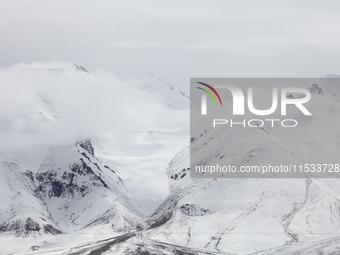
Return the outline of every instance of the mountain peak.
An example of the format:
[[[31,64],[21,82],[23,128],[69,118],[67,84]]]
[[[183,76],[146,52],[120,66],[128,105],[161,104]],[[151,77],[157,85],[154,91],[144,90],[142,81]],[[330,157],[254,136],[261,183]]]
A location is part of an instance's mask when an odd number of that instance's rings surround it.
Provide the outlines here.
[[[180,89],[168,82],[160,78],[152,73],[147,73],[135,77],[127,82],[128,85],[142,91],[145,91],[154,96],[165,104],[172,108],[177,109],[189,109],[189,99]]]
[[[312,94],[316,94],[323,95],[324,93],[320,86],[315,82],[317,81],[314,81],[312,85],[311,85],[307,88],[311,93]]]
[[[74,68],[75,71],[81,72],[85,72],[89,74],[90,74],[83,66],[75,64],[74,65],[73,63],[72,68]]]
[[[23,66],[24,68],[28,68],[29,70],[38,71],[48,71],[55,72],[70,71],[83,72],[89,74],[90,74],[90,72],[82,66],[74,63],[34,63],[32,64]]]

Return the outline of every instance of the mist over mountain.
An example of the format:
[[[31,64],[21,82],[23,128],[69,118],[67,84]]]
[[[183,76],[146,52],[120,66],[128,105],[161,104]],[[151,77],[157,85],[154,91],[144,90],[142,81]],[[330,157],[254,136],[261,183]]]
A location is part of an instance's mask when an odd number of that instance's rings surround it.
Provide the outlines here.
[[[340,215],[339,179],[295,178],[288,179],[190,178],[189,121],[190,99],[178,88],[153,74],[144,74],[123,82],[107,73],[94,73],[81,65],[70,63],[53,62],[45,63],[22,64],[0,70],[0,175],[0,254],[266,254],[335,254],[338,250]],[[250,164],[278,158],[299,162],[311,158],[338,159],[340,151],[340,134],[336,125],[340,112],[339,98],[340,91],[335,79],[327,79],[327,83],[312,82],[306,86],[315,100],[307,106],[313,113],[313,118],[308,119],[298,114],[299,126],[288,141],[283,138],[283,129],[227,129],[223,127],[208,130],[190,141],[198,147],[196,158],[207,165],[217,159],[221,164],[229,162]],[[326,78],[338,78],[334,74]],[[332,154],[325,153],[331,147]]]

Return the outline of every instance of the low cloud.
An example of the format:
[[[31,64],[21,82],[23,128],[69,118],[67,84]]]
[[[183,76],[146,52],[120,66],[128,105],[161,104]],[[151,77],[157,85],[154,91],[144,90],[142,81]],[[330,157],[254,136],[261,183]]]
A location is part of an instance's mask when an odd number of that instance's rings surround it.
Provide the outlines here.
[[[188,116],[184,113],[176,112],[163,105],[158,98],[138,90],[119,80],[107,72],[99,72],[96,76],[80,70],[72,63],[53,62],[46,63],[21,64],[0,70],[0,152],[5,153],[25,148],[44,147],[54,144],[68,144],[81,139],[90,138],[109,132],[115,132],[131,130],[162,129],[178,125],[178,121],[182,121]]]

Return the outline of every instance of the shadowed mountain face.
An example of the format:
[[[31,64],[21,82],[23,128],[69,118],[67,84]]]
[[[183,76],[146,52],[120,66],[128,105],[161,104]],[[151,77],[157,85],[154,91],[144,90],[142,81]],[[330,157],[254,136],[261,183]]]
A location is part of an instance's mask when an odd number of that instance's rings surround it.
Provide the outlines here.
[[[26,236],[32,234],[41,234],[45,233],[58,234],[73,231],[100,224],[107,225],[109,231],[129,231],[135,229],[141,222],[140,218],[128,202],[123,181],[111,167],[105,165],[92,154],[94,151],[90,141],[85,141],[69,146],[55,146],[51,148],[36,174],[28,170],[24,171],[21,165],[13,159],[3,158],[1,167],[2,175],[6,177],[3,181],[4,197],[4,202],[1,213],[2,217],[1,231],[14,233],[20,236]],[[88,150],[83,149],[85,143]]]
[[[76,145],[67,147],[63,146],[56,146],[51,149],[35,177],[37,185],[36,192],[37,196],[42,200],[47,207],[53,220],[68,231],[73,228],[80,229],[93,224],[99,224],[101,218],[105,215],[108,210],[112,210],[112,219],[118,222],[112,230],[125,231],[134,229],[140,221],[138,217],[134,215],[133,210],[128,204],[123,181],[112,168],[104,164],[92,154],[94,151],[92,145],[88,140],[83,142],[77,142]],[[102,222],[104,224],[109,224],[110,218]],[[126,221],[119,214],[125,214]],[[121,212],[117,209],[121,207]]]

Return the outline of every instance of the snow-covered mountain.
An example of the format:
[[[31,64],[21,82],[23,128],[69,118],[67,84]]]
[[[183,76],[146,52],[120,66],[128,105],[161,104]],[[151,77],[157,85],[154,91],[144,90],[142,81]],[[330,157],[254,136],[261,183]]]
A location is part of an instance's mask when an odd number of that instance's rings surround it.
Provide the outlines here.
[[[158,241],[205,249],[209,251],[222,252],[229,254],[249,254],[270,249],[283,250],[293,250],[291,246],[299,247],[298,243],[307,247],[323,240],[339,235],[340,218],[339,211],[340,206],[338,188],[340,184],[339,179],[221,179],[190,179],[188,155],[190,149],[186,149],[177,155],[170,165],[168,170],[171,192],[168,197],[149,220],[151,229],[147,231],[147,237]],[[292,254],[290,253],[267,253],[263,254]],[[153,224],[160,227],[153,228]]]
[[[34,174],[28,170],[24,170],[22,166],[16,160],[9,156],[0,158],[0,167],[1,181],[0,185],[1,189],[0,226],[0,231],[10,233],[16,236],[21,236],[34,235],[43,233],[56,234],[61,234],[61,232],[51,218],[48,211],[41,200],[35,195],[36,189],[34,179]]]
[[[188,126],[180,124],[188,115],[189,100],[180,90],[155,76],[143,75],[127,82],[119,82],[113,77],[109,82],[107,76],[103,79],[92,74],[83,67],[75,64],[42,64],[36,63],[31,65],[19,65],[0,71],[2,82],[0,131],[1,145],[0,152],[2,156],[0,170],[2,174],[0,220],[1,240],[0,253],[30,249],[35,249],[47,240],[62,239],[64,235],[91,233],[91,239],[101,236],[113,236],[143,229],[142,214],[151,214],[168,193],[165,170],[170,160],[187,141],[182,138],[187,136]],[[9,247],[7,239],[12,235],[23,239],[24,247]],[[170,105],[171,97],[176,98],[177,104]],[[31,245],[32,240],[37,240],[38,246]]]
[[[189,99],[181,90],[169,83],[157,77],[154,74],[150,73],[148,74],[141,75],[132,79],[128,81],[128,85],[136,88],[139,90],[147,92],[143,96],[148,96],[153,95],[159,98],[159,100],[167,105],[172,108],[177,109],[188,109],[189,105]]]
[[[152,74],[145,74],[124,82],[108,77],[103,78],[79,65],[59,63],[20,65],[0,71],[1,85],[1,110],[0,185],[0,254],[196,254],[330,254],[336,254],[340,237],[340,182],[338,178],[283,178],[279,179],[259,178],[190,178],[189,119],[189,99],[177,88]],[[290,134],[290,140],[284,139],[284,130],[278,128],[228,129],[221,127],[210,129],[191,139],[197,150],[193,159],[206,164],[217,161],[221,163],[249,164],[280,159],[297,162],[315,159],[338,160],[340,152],[340,135],[337,124],[340,114],[338,79],[327,79],[327,83],[314,82],[307,86],[315,100],[307,106],[314,113],[311,119],[292,112],[299,121],[299,127]]]
[[[189,159],[190,149],[186,148],[175,157],[169,165],[168,172],[170,188],[170,195],[149,219],[150,228],[147,232],[147,237],[158,241],[205,249],[212,252],[220,252],[227,254],[319,254],[325,249],[330,254],[338,250],[334,245],[340,234],[340,196],[338,189],[340,182],[337,173],[332,174],[335,178],[318,179],[302,178],[279,178],[275,179],[265,178],[248,179],[232,178],[190,178],[190,163]],[[217,162],[221,165],[257,165],[264,162],[278,163],[287,162],[312,162],[317,161],[339,163],[340,149],[338,124],[340,116],[340,105],[337,99],[340,94],[333,81],[323,84],[312,83],[308,88],[311,92],[315,103],[308,105],[313,113],[312,119],[297,115],[300,125],[295,129],[289,131],[289,137],[287,141],[287,131],[277,128],[237,128],[233,129],[222,127],[212,128],[192,139],[192,145],[195,151],[190,160],[200,165],[213,165]],[[202,173],[203,176],[211,173]],[[328,242],[332,248],[327,247]]]
[[[90,141],[80,142],[73,146],[53,146],[42,163],[35,177],[37,186],[36,191],[37,196],[43,201],[53,221],[57,223],[60,228],[67,232],[95,225],[107,225],[111,231],[127,232],[136,228],[141,221],[129,204],[125,192],[124,182],[115,171],[112,166],[105,165],[102,161],[95,157],[94,150]]]

